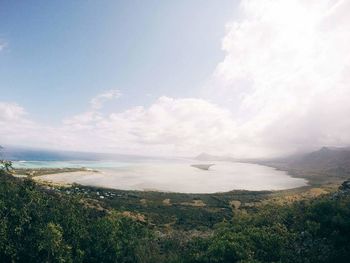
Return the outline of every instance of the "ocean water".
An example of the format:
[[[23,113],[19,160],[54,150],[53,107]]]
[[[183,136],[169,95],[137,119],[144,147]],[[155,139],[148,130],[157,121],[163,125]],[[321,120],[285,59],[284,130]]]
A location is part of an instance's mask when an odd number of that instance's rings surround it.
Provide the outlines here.
[[[149,190],[169,192],[196,193],[208,193],[223,192],[240,189],[249,190],[277,190],[294,188],[306,185],[307,181],[300,178],[294,178],[290,176],[284,171],[280,171],[270,167],[254,164],[234,162],[209,162],[216,164],[208,170],[203,170],[190,166],[193,164],[203,164],[204,162],[188,159],[170,159],[156,160],[149,159],[128,162],[106,161],[67,161],[63,162],[49,161],[39,161],[15,162],[15,167],[26,168],[44,168],[83,167],[99,171],[97,172],[64,173],[53,175],[46,175],[42,178],[55,182],[76,183],[87,185],[104,187],[125,190]]]

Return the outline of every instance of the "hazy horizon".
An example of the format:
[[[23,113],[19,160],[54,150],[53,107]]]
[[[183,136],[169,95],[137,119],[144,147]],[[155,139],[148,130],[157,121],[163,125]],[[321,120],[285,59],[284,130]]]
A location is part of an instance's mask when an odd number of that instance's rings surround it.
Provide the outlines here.
[[[198,160],[198,162],[205,161],[209,161],[201,158],[201,155],[205,155],[213,161],[225,160],[225,158],[229,158],[225,161],[238,161],[236,162],[245,161],[252,162],[256,161],[277,160],[287,158],[301,157],[315,152],[322,151],[324,148],[332,150],[350,150],[350,147],[346,146],[337,147],[329,146],[324,146],[308,151],[301,151],[290,154],[281,155],[274,157],[260,157],[252,158],[236,157],[230,154],[220,155],[215,155],[208,152],[203,152],[192,155],[162,155],[129,153],[131,154],[116,152],[106,152],[86,151],[82,150],[80,151],[46,148],[34,147],[30,147],[15,145],[1,145],[1,151],[0,156],[12,161],[61,161],[59,160],[70,161],[78,160],[85,161],[107,161],[120,160],[120,158],[146,158],[150,159],[154,158],[159,159],[189,159]]]
[[[349,86],[350,66],[350,2],[341,0],[281,1],[240,0],[206,1],[153,1],[133,3],[122,1],[107,1],[103,4],[92,1],[62,1],[51,3],[44,1],[2,2],[0,8],[0,145],[15,145],[52,150],[162,156],[195,156],[203,152],[215,155],[228,155],[238,158],[269,158],[316,150],[323,146],[349,146],[350,90]]]
[[[29,169],[69,167],[77,168],[82,167],[88,168],[99,172],[80,172],[49,174],[41,176],[38,180],[51,181],[57,183],[76,183],[85,185],[123,190],[154,191],[188,193],[208,193],[225,192],[235,190],[278,190],[295,188],[307,185],[307,180],[300,178],[291,177],[287,172],[261,165],[249,163],[229,162],[225,162],[217,161],[208,171],[199,169],[191,166],[194,160],[155,160],[149,161],[141,160],[137,162],[130,161],[116,162],[80,162],[66,163],[44,162],[39,163],[31,162],[16,164],[16,167]]]

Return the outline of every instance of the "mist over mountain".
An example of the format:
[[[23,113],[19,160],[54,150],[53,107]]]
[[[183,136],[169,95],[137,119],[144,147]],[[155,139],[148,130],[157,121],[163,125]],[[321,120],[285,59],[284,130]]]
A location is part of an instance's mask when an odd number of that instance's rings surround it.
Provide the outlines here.
[[[300,177],[303,177],[320,182],[328,181],[332,179],[341,180],[346,179],[350,177],[350,147],[323,147],[318,150],[308,153],[295,155],[283,158],[266,160],[256,161],[258,163],[274,167],[278,169],[289,171],[290,174]]]
[[[334,173],[338,172],[342,173],[347,172],[345,173],[350,173],[350,148],[323,147],[316,151],[297,157],[292,158],[286,161],[289,166],[295,168],[299,169],[314,170],[324,170],[330,173]]]
[[[213,155],[206,153],[203,152],[195,157],[196,160],[205,161],[233,161],[236,160],[232,157],[228,156],[223,156]]]
[[[311,152],[297,154],[285,157],[281,157],[272,159],[237,159],[227,156],[221,156],[211,155],[207,153],[202,153],[195,157],[195,159],[203,161],[233,161],[254,163],[271,166],[283,170],[287,170],[294,174],[301,174],[309,176],[312,174],[332,176],[344,178],[350,175],[350,147],[323,147],[318,150]]]

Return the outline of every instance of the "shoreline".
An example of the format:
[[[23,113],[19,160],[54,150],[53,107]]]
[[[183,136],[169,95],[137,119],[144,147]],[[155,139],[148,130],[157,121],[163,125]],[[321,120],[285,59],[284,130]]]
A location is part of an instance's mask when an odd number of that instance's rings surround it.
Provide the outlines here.
[[[316,186],[311,184],[306,178],[297,178],[300,179],[304,179],[306,184],[306,185],[299,186],[290,188],[280,189],[247,189],[241,188],[233,189],[225,191],[209,192],[187,192],[175,191],[159,190],[155,188],[147,187],[143,189],[125,189],[114,187],[107,186],[102,184],[92,183],[82,183],[83,177],[89,175],[99,175],[104,176],[103,172],[96,170],[86,169],[86,168],[73,171],[66,171],[62,172],[63,167],[59,169],[55,168],[50,169],[45,169],[46,173],[30,177],[32,179],[38,183],[46,185],[61,187],[69,187],[73,185],[79,185],[89,187],[119,191],[146,192],[154,192],[168,194],[198,195],[230,194],[236,192],[259,193],[276,193],[288,191],[294,191],[299,189],[302,191]],[[288,176],[293,177],[289,173]],[[276,169],[278,168],[272,167],[270,167]]]
[[[72,182],[71,180],[67,180],[67,176],[72,177],[70,176],[82,178],[88,173],[98,174],[102,172],[96,170],[85,168],[63,168],[65,167],[57,168],[16,168],[17,177],[23,177],[22,174],[26,174],[40,184],[44,184],[59,187],[69,187],[75,184],[90,187],[108,189],[118,191],[150,192],[155,192],[167,194],[170,193],[175,193],[189,195],[193,194],[202,195],[227,194],[237,192],[264,193],[268,192],[277,194],[281,193],[296,192],[301,192],[309,190],[313,188],[318,188],[323,187],[327,188],[331,185],[338,185],[346,179],[345,177],[335,177],[313,172],[305,171],[298,171],[279,164],[268,163],[239,162],[244,163],[260,165],[272,168],[272,169],[285,172],[290,178],[302,179],[305,181],[305,185],[298,186],[284,189],[250,189],[238,188],[225,191],[209,192],[187,192],[163,190],[159,190],[154,187],[146,187],[143,189],[126,189],[107,186],[109,185],[101,185],[94,183],[90,183]]]

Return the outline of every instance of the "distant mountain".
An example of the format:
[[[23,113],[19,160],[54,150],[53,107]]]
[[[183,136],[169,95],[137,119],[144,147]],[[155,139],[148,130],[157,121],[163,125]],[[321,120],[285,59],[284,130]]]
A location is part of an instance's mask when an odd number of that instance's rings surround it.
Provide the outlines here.
[[[323,147],[317,151],[307,154],[293,160],[288,161],[289,166],[300,169],[313,170],[323,170],[329,172],[350,172],[350,148],[337,148]]]
[[[333,177],[346,178],[350,177],[350,148],[323,147],[316,151],[310,153],[292,156],[287,158],[264,161],[260,161],[259,163],[275,167],[281,169],[290,171],[294,174],[312,175],[314,176],[320,175]]]

